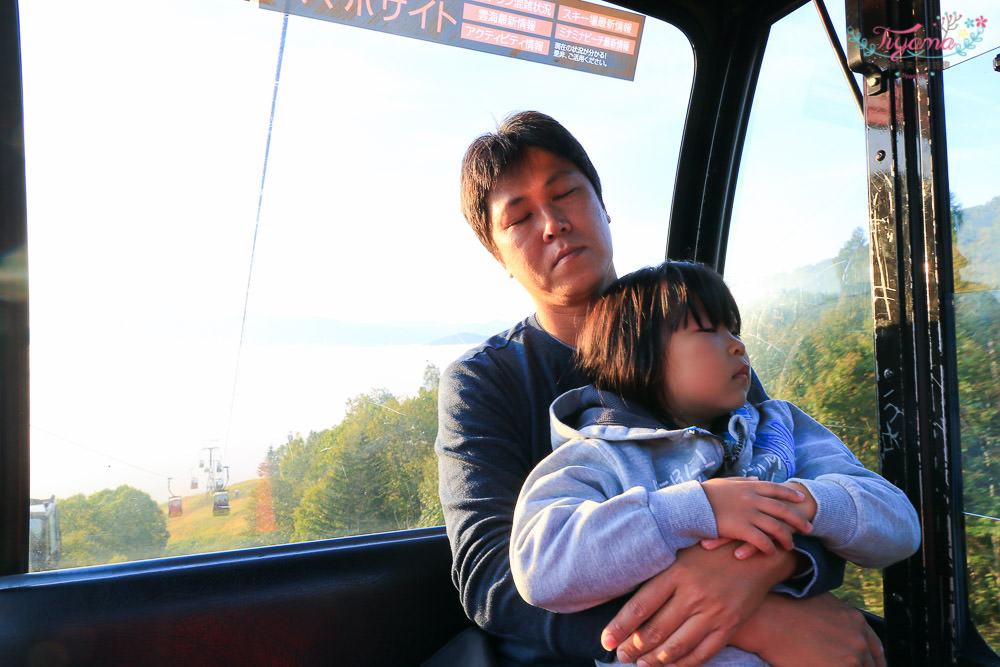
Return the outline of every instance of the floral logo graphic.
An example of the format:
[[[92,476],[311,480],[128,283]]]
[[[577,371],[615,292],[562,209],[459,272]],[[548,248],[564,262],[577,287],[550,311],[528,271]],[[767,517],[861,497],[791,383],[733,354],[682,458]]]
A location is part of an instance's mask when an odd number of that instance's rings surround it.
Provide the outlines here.
[[[966,56],[969,51],[975,49],[977,44],[983,41],[983,35],[989,20],[984,16],[963,18],[962,13],[950,12],[937,17],[935,25],[940,27],[941,36],[931,38],[921,35],[923,24],[917,24],[907,29],[894,30],[884,26],[877,26],[872,30],[873,36],[869,39],[853,28],[848,28],[848,41],[856,45],[866,57],[879,56],[886,58],[893,62],[920,57],[938,59],[943,59],[952,56]]]

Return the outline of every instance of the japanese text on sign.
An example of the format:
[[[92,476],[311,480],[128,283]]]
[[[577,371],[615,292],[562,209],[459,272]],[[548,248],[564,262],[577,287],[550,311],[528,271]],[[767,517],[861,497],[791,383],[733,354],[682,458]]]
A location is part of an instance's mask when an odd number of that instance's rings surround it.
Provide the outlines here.
[[[304,0],[257,0],[261,8],[500,55],[630,80],[634,78],[644,20],[643,16],[578,0],[426,0]]]

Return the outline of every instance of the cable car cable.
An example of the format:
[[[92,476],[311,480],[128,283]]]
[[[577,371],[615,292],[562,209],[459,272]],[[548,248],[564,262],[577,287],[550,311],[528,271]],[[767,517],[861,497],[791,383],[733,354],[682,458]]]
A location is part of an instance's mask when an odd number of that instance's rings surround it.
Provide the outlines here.
[[[34,424],[30,424],[30,428],[61,440],[85,450],[91,453],[99,455],[131,468],[160,478],[169,479],[168,475],[153,471],[125,460],[84,444],[67,437],[38,426]]]
[[[228,459],[228,447],[231,430],[232,419],[236,396],[242,347],[244,338],[246,317],[252,278],[254,258],[260,220],[270,145],[272,136],[275,111],[288,24],[288,12],[283,15],[282,28],[268,128],[254,230],[251,250],[247,284],[241,321],[241,325],[230,405],[223,451],[223,457]]]

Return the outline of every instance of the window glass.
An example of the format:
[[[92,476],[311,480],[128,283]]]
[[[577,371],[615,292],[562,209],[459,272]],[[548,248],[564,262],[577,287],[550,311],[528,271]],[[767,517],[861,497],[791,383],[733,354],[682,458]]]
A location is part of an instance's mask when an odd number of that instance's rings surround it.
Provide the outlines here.
[[[1000,648],[1000,531],[1000,498],[996,486],[1000,476],[1000,189],[996,176],[1000,171],[1000,131],[995,120],[1000,116],[1000,75],[993,62],[1000,54],[995,45],[992,51],[982,51],[982,57],[967,60],[944,71],[955,290],[956,344],[958,371],[969,611],[980,633],[994,650]]]
[[[791,401],[834,432],[869,469],[879,470],[870,287],[865,133],[863,121],[814,6],[806,5],[778,22],[771,31],[755,96],[741,168],[724,273],[743,315],[743,336],[754,367],[771,397]],[[874,613],[882,613],[881,571],[860,569],[849,564],[844,584],[836,593],[852,603]],[[843,6],[829,5],[834,26],[844,26]]]
[[[58,0],[20,3],[29,228],[31,420],[31,495],[53,501],[33,508],[32,570],[85,565],[431,525],[440,522],[432,444],[436,428],[436,381],[439,370],[471,345],[527,316],[533,309],[528,298],[481,246],[462,218],[458,200],[459,165],[466,145],[514,110],[539,109],[561,120],[586,146],[602,177],[621,272],[662,260],[674,171],[694,64],[689,42],[672,26],[647,18],[633,82],[295,16],[290,17],[236,0],[111,0],[101,6]]]

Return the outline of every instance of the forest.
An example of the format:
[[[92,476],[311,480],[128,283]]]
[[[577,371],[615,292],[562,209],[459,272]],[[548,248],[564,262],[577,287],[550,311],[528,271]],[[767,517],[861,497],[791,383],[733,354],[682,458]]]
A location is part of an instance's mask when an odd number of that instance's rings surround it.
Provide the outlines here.
[[[258,469],[258,479],[244,483],[243,509],[229,519],[240,523],[218,537],[171,539],[164,511],[147,494],[127,486],[59,500],[63,539],[63,567],[399,530],[443,523],[437,492],[437,469],[433,446],[437,425],[438,368],[428,365],[416,396],[397,396],[377,388],[351,398],[341,423],[322,431],[293,436],[269,449]],[[796,271],[797,275],[833,271],[837,284],[813,291],[798,289],[772,293],[767,300],[745,308],[743,334],[754,366],[770,396],[790,400],[835,432],[868,468],[879,469],[878,457],[869,248],[866,235],[859,228],[833,259]],[[985,205],[964,209],[953,205],[956,323],[970,608],[978,629],[995,649],[1000,646],[1000,502],[995,491],[1000,475],[1000,372],[995,350],[1000,337],[1000,261],[1000,196]],[[882,612],[881,572],[850,567],[839,595],[874,614]],[[803,284],[792,276],[788,284]]]

